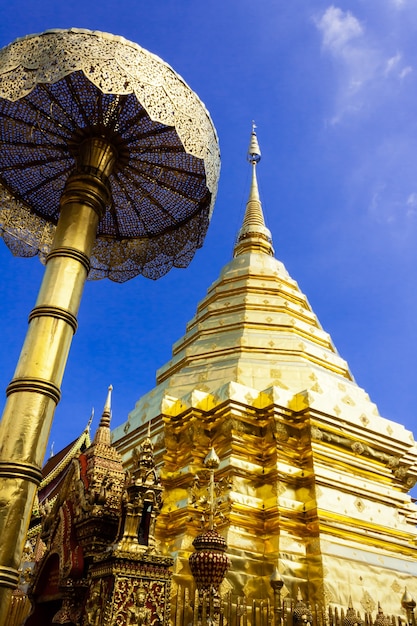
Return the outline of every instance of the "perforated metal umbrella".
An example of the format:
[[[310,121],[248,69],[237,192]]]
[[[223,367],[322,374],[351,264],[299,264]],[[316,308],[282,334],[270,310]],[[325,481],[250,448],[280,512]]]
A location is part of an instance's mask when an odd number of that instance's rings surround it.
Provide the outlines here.
[[[157,57],[123,38],[101,33],[73,29],[68,31],[52,31],[18,40],[0,52],[0,226],[5,241],[14,254],[19,256],[46,255],[51,245],[59,214],[59,201],[69,173],[74,169],[79,145],[88,137],[99,136],[108,140],[118,153],[109,179],[111,195],[98,227],[96,241],[92,252],[90,278],[108,277],[120,283],[138,274],[157,279],[173,266],[185,268],[204,239],[215,198],[219,168],[219,154],[215,130],[205,107],[174,70]]]

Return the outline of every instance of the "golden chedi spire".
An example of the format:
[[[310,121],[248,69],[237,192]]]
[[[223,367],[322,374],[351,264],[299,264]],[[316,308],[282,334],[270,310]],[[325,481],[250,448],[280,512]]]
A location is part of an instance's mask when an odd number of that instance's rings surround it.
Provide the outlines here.
[[[274,254],[271,234],[268,228],[266,228],[264,218],[258,187],[256,171],[256,167],[261,158],[261,152],[259,146],[255,129],[256,125],[253,122],[250,142],[247,157],[252,166],[252,179],[250,192],[246,207],[243,223],[238,235],[234,251],[234,257],[247,252],[263,252],[270,255]]]
[[[199,532],[200,518],[191,497],[208,450],[215,444],[221,463],[221,475],[231,486],[230,498],[224,503],[219,527],[232,563],[225,582],[236,596],[265,597],[265,577],[279,565],[284,585],[293,599],[299,587],[303,596],[294,609],[293,622],[309,622],[308,604],[326,606],[329,597],[342,610],[351,595],[355,606],[363,601],[365,591],[378,601],[381,587],[397,591],[384,596],[386,612],[396,614],[400,600],[399,588],[406,584],[417,595],[416,530],[417,508],[407,493],[417,478],[417,447],[411,433],[402,426],[381,416],[365,391],[356,384],[345,360],[340,357],[328,333],[322,328],[307,299],[281,262],[272,255],[272,246],[264,222],[255,174],[261,152],[253,129],[249,153],[254,175],[244,220],[235,249],[235,257],[225,265],[197,307],[183,337],[174,343],[171,360],[157,371],[157,386],[137,402],[127,421],[113,432],[116,445],[128,463],[137,441],[150,421],[159,438],[158,459],[163,460],[164,508],[159,519],[158,536],[177,557],[175,581],[191,586],[190,546]],[[412,601],[406,597],[406,611],[412,609]],[[359,625],[357,614],[351,617]]]

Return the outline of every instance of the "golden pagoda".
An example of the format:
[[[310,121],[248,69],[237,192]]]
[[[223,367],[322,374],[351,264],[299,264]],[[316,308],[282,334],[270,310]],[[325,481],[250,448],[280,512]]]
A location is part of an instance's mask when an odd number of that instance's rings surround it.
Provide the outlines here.
[[[328,606],[348,611],[340,624],[362,623],[356,612],[367,615],[368,623],[383,623],[387,613],[409,621],[417,591],[417,507],[408,493],[417,480],[417,447],[411,432],[381,415],[365,391],[357,385],[346,362],[340,357],[330,337],[321,326],[302,291],[274,255],[271,234],[265,224],[255,172],[261,155],[254,128],[248,154],[253,176],[244,219],[235,244],[234,256],[211,286],[187,326],[185,335],[174,344],[172,359],[157,372],[157,386],[139,400],[125,423],[113,431],[113,440],[128,468],[133,461],[132,451],[149,430],[164,489],[164,503],[155,532],[162,552],[174,556],[173,589],[173,619],[176,624],[186,623],[184,616],[195,586],[188,559],[194,550],[193,542],[201,531],[202,516],[193,495],[204,473],[204,460],[213,447],[220,460],[215,479],[230,486],[216,497],[217,529],[225,540],[231,565],[219,590],[223,598],[229,596],[239,612],[239,600],[269,603],[277,593],[292,599],[292,621],[311,622],[312,614],[305,603],[323,612]]]

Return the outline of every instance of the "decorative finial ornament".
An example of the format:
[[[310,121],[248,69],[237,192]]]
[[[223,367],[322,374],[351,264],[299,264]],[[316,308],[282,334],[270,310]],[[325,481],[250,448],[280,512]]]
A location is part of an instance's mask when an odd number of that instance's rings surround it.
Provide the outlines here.
[[[414,611],[416,606],[416,602],[408,591],[406,586],[404,592],[404,593],[401,599],[401,604],[407,615],[407,621],[409,625],[415,626],[415,618]]]
[[[113,389],[113,385],[109,385],[106,399],[99,425],[95,434],[94,441],[95,444],[102,443],[106,445],[110,445],[111,438],[110,435],[111,409],[111,397]]]
[[[86,430],[89,431],[94,418],[94,414],[95,412],[94,407],[92,407],[91,414],[86,427]]]
[[[392,622],[391,621],[390,617],[388,615],[384,615],[380,602],[378,602],[377,615],[374,621],[374,626],[390,626]]]
[[[248,151],[247,155],[247,159],[252,166],[252,179],[249,197],[242,226],[239,232],[234,251],[234,257],[249,252],[261,252],[273,256],[274,253],[271,234],[265,223],[259,192],[256,173],[256,167],[261,159],[261,153],[256,133],[256,125],[252,121],[252,129]]]
[[[111,412],[111,395],[113,390],[113,386],[111,385],[109,385],[105,405],[103,411],[103,413],[108,413],[110,416]]]
[[[254,164],[258,163],[261,159],[261,154],[256,133],[256,129],[257,127],[254,121],[252,121],[252,129],[250,141],[247,158],[250,163]]]
[[[401,601],[402,607],[412,611],[416,606],[416,603],[414,599],[409,592],[407,588],[406,586]]]
[[[343,626],[363,626],[363,621],[359,615],[353,607],[353,604],[351,596],[349,596],[348,608],[345,615],[343,622]]]
[[[220,464],[220,460],[214,448],[212,447],[209,452],[206,456],[204,460],[204,464],[207,469],[212,470],[218,469],[218,468]]]
[[[312,625],[313,623],[313,615],[311,609],[305,602],[302,595],[300,588],[298,588],[297,597],[297,601],[295,607],[293,611],[293,622],[295,626],[300,625],[307,626],[307,624]]]
[[[220,464],[220,459],[212,446],[204,461],[204,465],[209,471],[210,475],[208,491],[208,498],[201,498],[203,502],[207,503],[209,508],[209,520],[208,529],[194,539],[193,544],[195,551],[189,556],[189,565],[197,587],[199,599],[197,610],[199,621],[203,622],[203,605],[206,604],[208,617],[207,621],[216,626],[220,623],[219,619],[220,615],[219,588],[231,563],[226,553],[227,547],[226,541],[214,527],[214,518],[216,505],[215,501],[223,489],[218,482],[216,486],[214,473]]]
[[[280,575],[279,570],[276,566],[273,572],[270,577],[270,584],[273,589],[277,589],[281,590],[284,585],[284,582]]]

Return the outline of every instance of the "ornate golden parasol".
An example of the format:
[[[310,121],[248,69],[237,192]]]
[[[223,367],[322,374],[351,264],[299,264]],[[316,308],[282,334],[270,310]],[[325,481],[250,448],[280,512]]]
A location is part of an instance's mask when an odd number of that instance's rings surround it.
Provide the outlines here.
[[[97,32],[74,29],[51,31],[21,39],[0,51],[0,233],[13,254],[24,256],[39,255],[47,266],[36,305],[30,315],[28,332],[15,374],[7,390],[8,397],[0,427],[0,536],[0,622],[8,590],[17,585],[19,561],[54,411],[60,396],[60,386],[73,333],[77,326],[77,314],[85,279],[107,277],[120,283],[139,274],[156,279],[174,267],[186,267],[205,237],[215,198],[219,169],[219,154],[216,133],[205,107],[180,77],[160,59],[123,38]]]

